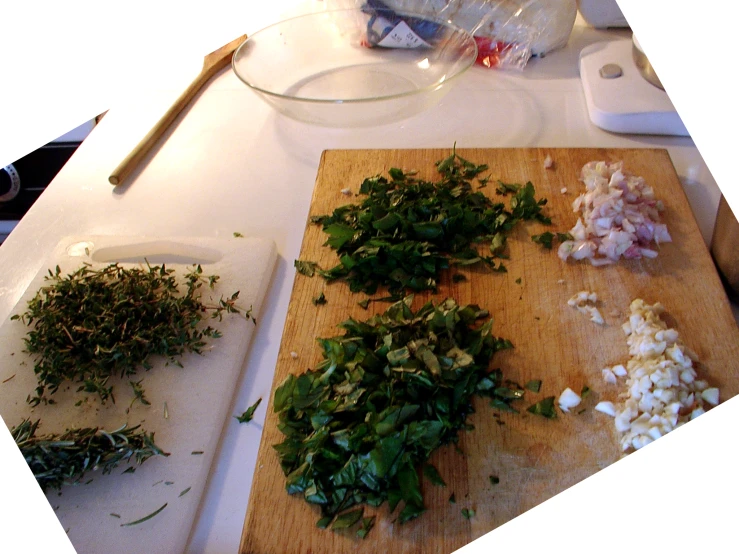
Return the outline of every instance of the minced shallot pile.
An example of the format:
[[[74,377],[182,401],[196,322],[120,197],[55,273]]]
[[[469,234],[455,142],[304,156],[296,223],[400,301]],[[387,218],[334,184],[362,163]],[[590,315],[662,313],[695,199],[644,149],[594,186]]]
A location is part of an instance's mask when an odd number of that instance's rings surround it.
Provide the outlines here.
[[[665,224],[660,221],[660,213],[665,210],[662,202],[656,199],[652,187],[647,184],[643,178],[623,171],[623,162],[590,161],[582,167],[580,180],[585,184],[586,191],[573,202],[573,211],[580,212],[576,225],[569,231],[573,239],[561,243],[557,254],[563,260],[570,258],[576,260],[587,259],[595,266],[611,264],[621,259],[654,258],[659,254],[652,244],[671,242],[671,237]]]

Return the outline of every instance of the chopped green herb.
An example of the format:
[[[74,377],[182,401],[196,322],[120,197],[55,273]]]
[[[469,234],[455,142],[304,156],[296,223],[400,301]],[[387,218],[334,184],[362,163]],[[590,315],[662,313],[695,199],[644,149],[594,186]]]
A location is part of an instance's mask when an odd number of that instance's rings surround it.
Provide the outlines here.
[[[424,475],[428,478],[431,483],[435,485],[445,487],[446,484],[436,468],[436,467],[430,464],[425,464],[423,467],[423,471]]]
[[[317,263],[308,261],[294,260],[294,267],[296,268],[297,272],[308,277],[313,277],[315,274],[317,269],[320,269]]]
[[[514,389],[506,387],[498,387],[494,389],[493,393],[495,397],[500,398],[504,400],[517,400],[523,398],[524,395],[524,391],[519,389]]]
[[[492,320],[479,322],[490,314],[474,305],[460,306],[450,298],[435,305],[431,300],[417,310],[411,309],[413,298],[412,294],[365,321],[350,319],[340,324],[345,335],[316,339],[323,350],[323,362],[299,375],[290,375],[276,388],[273,400],[284,442],[273,445],[285,476],[287,493],[302,496],[306,502],[320,506],[322,517],[332,517],[363,503],[377,508],[387,500],[391,513],[399,503],[404,504],[397,520],[402,523],[421,515],[424,510],[419,471],[438,447],[447,444],[455,444],[471,413],[473,396],[493,397],[502,384],[502,372],[488,369],[494,352],[512,347],[511,342],[492,335]],[[515,399],[497,398],[502,405]]]
[[[551,419],[555,419],[557,416],[555,409],[555,396],[550,396],[530,406],[527,411],[533,414],[540,415],[547,418]]]
[[[456,502],[456,497],[454,493],[452,493],[449,498],[449,502],[453,504],[457,503]]]
[[[558,233],[554,234],[548,231],[541,234],[531,236],[532,241],[541,245],[548,249],[552,249],[554,238],[561,243],[566,241],[570,241],[574,240],[571,234],[567,233]]]
[[[127,526],[131,526],[139,524],[144,522],[154,517],[166,508],[168,504],[166,503],[150,514],[142,518],[132,522],[121,524],[122,527]]]
[[[463,274],[461,274],[457,273],[452,276],[452,280],[455,284],[456,283],[462,282],[467,280],[467,277]]]
[[[499,484],[500,481],[498,477],[496,476],[490,475],[489,478],[491,485],[495,485]]]
[[[529,380],[524,386],[526,389],[536,393],[540,392],[541,387],[542,383],[542,380]]]
[[[362,527],[357,532],[357,537],[364,539],[373,527],[375,522],[375,515],[370,517],[364,518],[362,520]]]
[[[520,277],[515,280],[516,284],[521,284],[522,280]]]
[[[114,431],[107,431],[97,428],[71,429],[61,434],[53,434],[37,437],[36,433],[40,420],[33,422],[27,419],[19,425],[11,429],[11,434],[40,486],[42,490],[53,489],[60,489],[63,485],[81,482],[86,473],[96,468],[102,470],[102,475],[109,474],[122,462],[129,463],[133,461],[140,465],[153,456],[169,456],[154,443],[154,434],[136,430],[139,426],[128,428],[124,425]]]
[[[366,198],[360,203],[340,206],[330,214],[311,217],[311,221],[321,226],[328,238],[324,245],[334,249],[339,259],[338,265],[324,271],[314,264],[303,269],[309,274],[317,273],[329,281],[346,280],[352,292],[364,292],[371,295],[381,286],[387,286],[390,294],[397,300],[405,291],[436,290],[440,273],[453,265],[461,266],[484,264],[494,271],[505,272],[505,266],[498,260],[504,257],[505,235],[521,220],[533,219],[544,223],[550,221],[540,213],[547,200],[536,200],[532,183],[517,189],[509,212],[503,203],[494,202],[479,191],[473,191],[469,180],[477,177],[488,166],[475,164],[459,156],[454,149],[451,155],[435,164],[441,178],[437,182],[421,180],[396,168],[389,170],[390,179],[379,175],[365,179],[358,193]],[[489,240],[491,255],[487,256],[479,252],[477,246]]]
[[[363,300],[358,302],[357,304],[361,307],[366,310],[368,307],[371,301],[371,299],[369,298],[367,298]]]
[[[554,237],[553,233],[547,231],[541,234],[531,236],[532,241],[541,245],[548,249],[551,249]]]
[[[324,292],[321,292],[318,297],[313,298],[312,300],[313,304],[317,306],[319,305],[323,305],[327,303],[327,301],[325,297]]]
[[[501,411],[507,412],[520,413],[516,409],[506,402],[498,398],[493,398],[491,402],[490,401],[490,406]]]
[[[174,482],[172,481],[165,481],[164,484],[168,486],[174,484]]]
[[[346,512],[336,517],[336,518],[331,526],[333,530],[345,529],[349,528],[359,521],[362,517],[363,513],[363,509],[362,508]]]
[[[209,325],[204,328],[199,324],[208,317],[221,319],[223,312],[241,313],[235,304],[238,291],[228,299],[221,298],[218,306],[208,306],[201,301],[199,290],[204,283],[214,284],[218,276],[203,277],[201,265],[193,265],[184,277],[185,293],[181,289],[173,270],[161,265],[126,269],[115,263],[96,270],[87,263],[64,277],[58,266],[44,278],[47,282],[28,303],[26,313],[12,317],[31,327],[24,339],[27,352],[36,357],[34,369],[38,382],[34,398],[29,395],[28,402],[34,406],[42,402],[51,403],[49,397],[65,382],[79,383],[78,392],[97,394],[103,403],[109,398],[115,401],[109,381],[112,376],[130,377],[140,369],[151,369],[151,357],[162,356],[170,363],[181,366],[178,358],[188,352],[203,353],[207,338],[220,338],[220,333]],[[137,399],[144,400],[140,382],[131,381]],[[245,316],[255,321],[249,309]]]
[[[120,519],[122,517],[119,514],[115,513],[111,513],[109,514],[112,518],[113,517]]]
[[[520,184],[510,184],[504,183],[499,180],[498,185],[496,189],[496,193],[500,195],[505,195],[513,193],[514,194],[519,192],[522,187]]]
[[[318,528],[323,529],[327,528],[333,519],[333,516],[327,516],[329,517],[324,517],[318,520],[316,524],[317,529]]]
[[[505,234],[501,232],[497,232],[492,237],[490,245],[490,252],[495,255],[500,255],[504,251],[506,244],[506,238]]]
[[[242,238],[245,236],[242,233],[238,232],[234,232],[233,235],[236,238]]]
[[[191,487],[187,487],[187,488],[180,492],[181,493],[177,496],[180,497],[181,497],[188,493],[191,489]]]
[[[463,508],[461,511],[462,516],[467,519],[470,519],[475,516],[475,511],[476,510],[472,509]]]
[[[580,395],[583,400],[590,394],[591,390],[587,385],[584,385],[581,391],[581,393]]]
[[[546,199],[535,200],[535,188],[531,182],[527,182],[524,186],[519,189],[511,200],[511,211],[514,218],[524,220],[533,220],[545,224],[551,224],[551,219],[542,214],[542,209],[547,203]]]
[[[125,470],[121,473],[123,474],[128,473],[134,473],[136,468],[132,466],[130,467],[129,467]]]
[[[205,452],[201,451],[193,451],[192,450],[191,455],[201,455]]]
[[[253,418],[254,413],[261,402],[263,398],[259,398],[256,402],[245,411],[239,416],[233,416],[241,423],[246,423],[250,422]]]

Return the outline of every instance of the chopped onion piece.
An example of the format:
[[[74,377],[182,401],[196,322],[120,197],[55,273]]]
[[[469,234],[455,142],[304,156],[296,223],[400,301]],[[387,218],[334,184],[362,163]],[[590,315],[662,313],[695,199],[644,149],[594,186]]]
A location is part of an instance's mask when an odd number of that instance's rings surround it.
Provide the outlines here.
[[[608,401],[600,401],[594,408],[595,410],[608,415],[615,417],[616,415],[616,411],[615,407],[613,403]]]
[[[559,407],[565,412],[569,412],[569,409],[573,408],[580,404],[581,398],[578,394],[573,391],[568,387],[561,394],[558,401]]]
[[[602,370],[602,374],[605,381],[609,384],[617,384],[617,380],[615,375],[614,374],[610,369],[606,368]]]
[[[714,406],[719,404],[719,392],[718,388],[712,387],[701,391],[701,396],[705,401]]]
[[[577,293],[567,301],[568,305],[575,308],[580,312],[590,315],[590,320],[598,324],[602,325],[605,323],[601,313],[595,305],[597,302],[597,293],[582,290]]]
[[[625,367],[621,364],[620,364],[613,366],[612,371],[617,377],[624,377],[627,375],[627,371]]]

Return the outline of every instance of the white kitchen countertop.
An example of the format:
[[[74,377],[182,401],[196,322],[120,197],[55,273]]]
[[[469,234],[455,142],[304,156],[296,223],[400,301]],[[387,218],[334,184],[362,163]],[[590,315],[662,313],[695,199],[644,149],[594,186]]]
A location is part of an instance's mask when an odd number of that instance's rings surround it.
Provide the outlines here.
[[[293,260],[298,257],[321,152],[333,148],[373,148],[468,147],[592,147],[667,148],[680,177],[706,243],[710,242],[720,191],[690,137],[618,135],[600,130],[589,121],[578,72],[579,50],[596,41],[630,39],[629,30],[599,31],[587,27],[579,17],[567,47],[530,62],[521,74],[472,67],[439,105],[407,120],[361,129],[327,129],[297,122],[276,113],[237,79],[229,68],[214,79],[177,122],[145,164],[124,187],[114,188],[106,182],[109,174],[169,106],[194,75],[184,75],[153,87],[141,86],[140,94],[111,109],[0,248],[0,317],[4,320],[61,237],[68,235],[94,234],[229,237],[235,233],[275,240],[280,258],[232,411],[239,414],[258,399],[269,396],[294,277]],[[267,402],[248,426],[231,419],[227,424],[206,496],[191,542],[191,552],[222,554],[238,550]],[[276,7],[257,12],[244,31],[249,34],[275,19]]]

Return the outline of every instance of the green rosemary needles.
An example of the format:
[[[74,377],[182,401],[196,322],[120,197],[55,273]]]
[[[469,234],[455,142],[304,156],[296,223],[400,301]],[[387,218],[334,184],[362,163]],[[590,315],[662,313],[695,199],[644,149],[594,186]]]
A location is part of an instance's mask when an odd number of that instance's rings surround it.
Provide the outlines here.
[[[11,434],[42,489],[60,489],[63,485],[78,482],[89,472],[101,469],[103,474],[108,474],[121,463],[135,463],[139,465],[152,456],[169,456],[154,443],[154,434],[139,429],[139,425],[127,429],[125,425],[118,429],[110,432],[96,428],[71,429],[61,434],[53,434],[37,437],[36,433],[39,421],[32,422],[28,418],[11,430]]]

